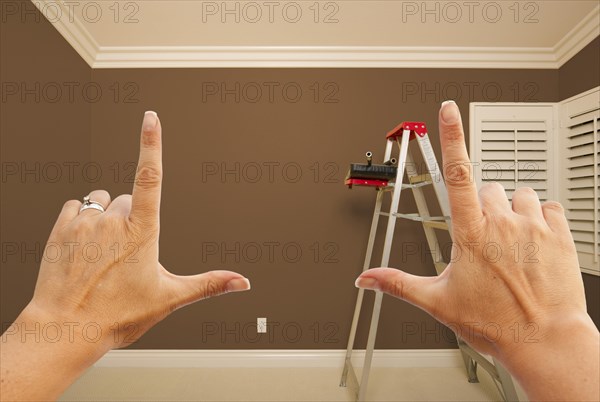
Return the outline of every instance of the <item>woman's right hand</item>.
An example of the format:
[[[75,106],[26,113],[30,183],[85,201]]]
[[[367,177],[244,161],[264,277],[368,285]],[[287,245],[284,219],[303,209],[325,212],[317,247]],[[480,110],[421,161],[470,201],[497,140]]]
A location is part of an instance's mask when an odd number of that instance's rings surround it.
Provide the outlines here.
[[[599,398],[599,333],[586,311],[585,295],[575,247],[562,206],[554,201],[541,204],[536,193],[531,188],[520,188],[514,192],[511,205],[502,186],[496,183],[483,185],[478,195],[471,171],[459,110],[454,101],[441,106],[439,125],[446,182],[451,210],[453,247],[451,261],[442,274],[434,277],[417,277],[392,268],[376,268],[365,271],[357,280],[357,287],[382,291],[416,305],[456,332],[462,339],[481,352],[497,357],[523,382],[530,383],[531,397],[545,399],[565,395],[574,400]],[[540,374],[535,381],[526,381],[532,373]],[[573,393],[560,393],[572,387]],[[557,379],[556,373],[565,373]]]

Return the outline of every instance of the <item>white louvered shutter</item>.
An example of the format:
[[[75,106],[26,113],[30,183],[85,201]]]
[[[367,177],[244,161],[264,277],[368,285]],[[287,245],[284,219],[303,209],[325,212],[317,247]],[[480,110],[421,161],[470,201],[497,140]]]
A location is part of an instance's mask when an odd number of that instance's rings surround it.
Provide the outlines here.
[[[561,201],[565,209],[573,237],[575,241],[582,271],[591,274],[600,275],[600,241],[599,228],[600,212],[599,198],[600,174],[599,170],[600,158],[600,90],[597,88],[564,101],[560,105],[561,145]]]
[[[557,199],[555,179],[552,173],[554,156],[554,141],[557,137],[554,133],[556,104],[495,103],[493,104],[471,103],[470,143],[471,159],[474,164],[475,179],[479,187],[486,182],[498,182],[503,185],[510,200],[515,189],[521,187],[530,187],[536,190],[541,201]]]

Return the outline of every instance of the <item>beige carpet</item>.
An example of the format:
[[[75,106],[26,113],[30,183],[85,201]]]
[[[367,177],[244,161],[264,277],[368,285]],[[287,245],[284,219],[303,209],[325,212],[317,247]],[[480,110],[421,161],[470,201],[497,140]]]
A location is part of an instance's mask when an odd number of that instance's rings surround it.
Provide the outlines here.
[[[63,401],[270,401],[352,401],[352,394],[348,389],[338,387],[341,369],[327,368],[212,368],[145,368],[92,368],[71,387],[62,397]],[[467,382],[464,368],[373,368],[369,385],[368,400],[373,401],[496,401],[501,399],[492,380],[484,370],[479,370],[480,384],[471,384]]]

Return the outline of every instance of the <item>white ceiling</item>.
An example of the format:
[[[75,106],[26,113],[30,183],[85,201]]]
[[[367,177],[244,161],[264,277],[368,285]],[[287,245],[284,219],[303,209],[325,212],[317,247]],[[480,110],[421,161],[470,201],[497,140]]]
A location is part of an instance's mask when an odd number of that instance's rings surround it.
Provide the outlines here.
[[[363,67],[458,67],[509,68],[556,68],[600,34],[599,0],[537,1],[374,1],[349,0],[317,2],[313,0],[276,1],[124,0],[114,1],[84,0],[62,3],[56,0],[34,0],[35,4],[92,67]]]

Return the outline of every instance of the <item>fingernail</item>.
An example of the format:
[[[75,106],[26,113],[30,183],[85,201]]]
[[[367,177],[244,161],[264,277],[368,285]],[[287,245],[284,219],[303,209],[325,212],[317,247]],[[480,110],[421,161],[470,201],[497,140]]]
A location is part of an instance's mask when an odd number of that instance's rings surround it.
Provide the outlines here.
[[[249,280],[246,278],[236,278],[238,279],[233,279],[228,282],[226,286],[226,290],[229,292],[236,292],[248,290],[252,287],[251,286]]]
[[[152,111],[146,111],[144,115],[143,124],[143,128],[145,131],[150,130],[156,127],[158,121],[158,117],[156,112]]]
[[[441,108],[441,117],[443,121],[447,124],[452,124],[457,123],[460,117],[460,113],[457,104],[452,100],[447,100],[442,103]]]
[[[360,277],[355,281],[355,285],[358,289],[359,288],[374,290],[379,290],[379,285],[378,281],[374,278],[367,278]]]

